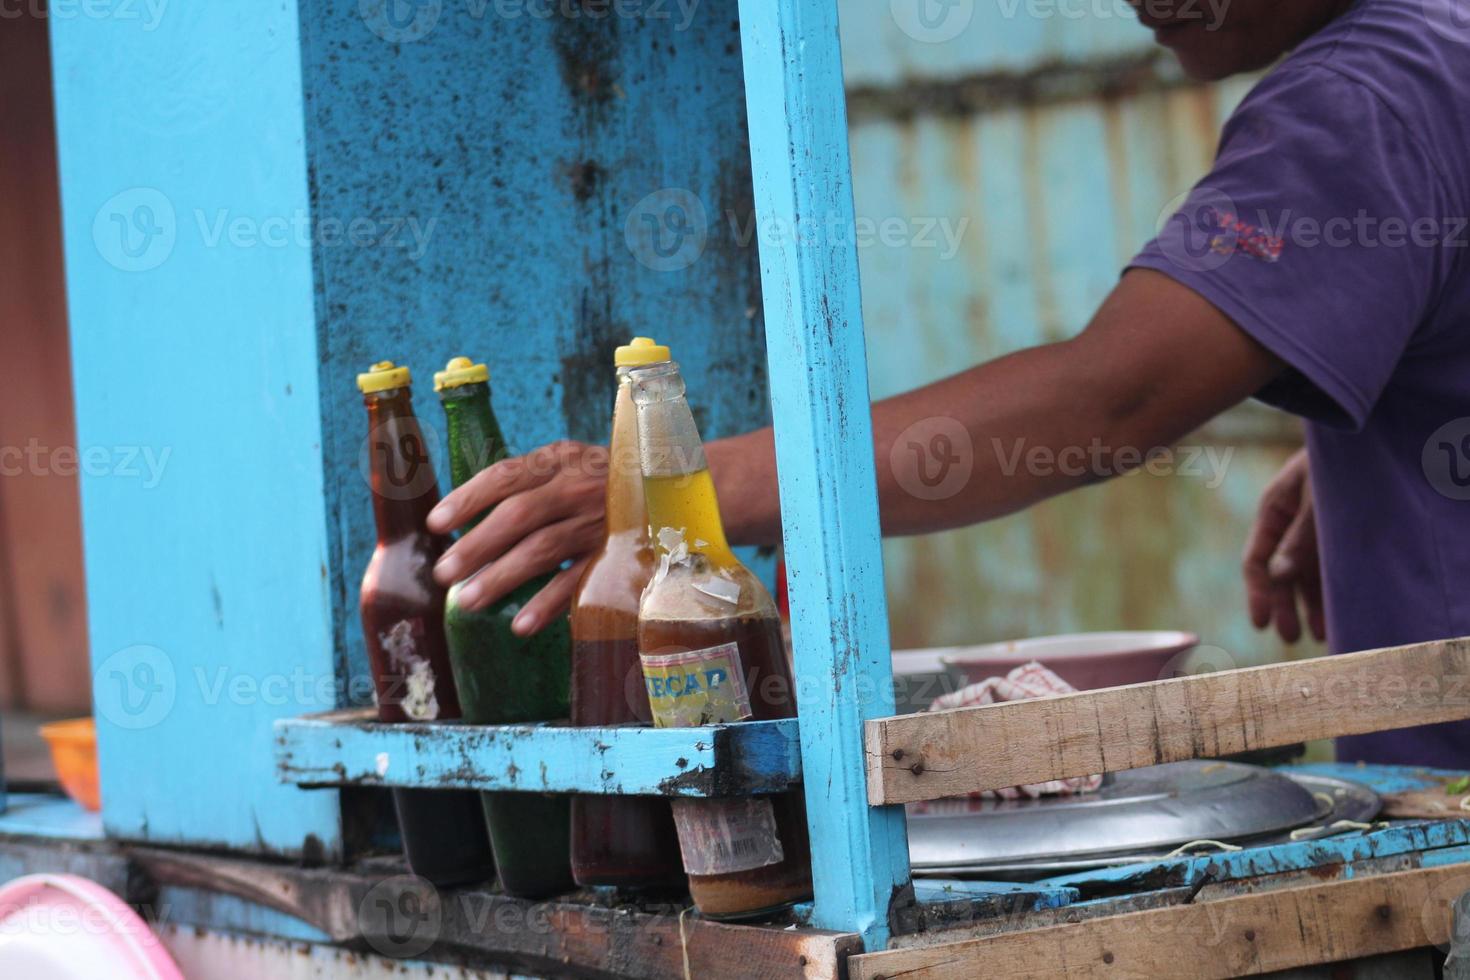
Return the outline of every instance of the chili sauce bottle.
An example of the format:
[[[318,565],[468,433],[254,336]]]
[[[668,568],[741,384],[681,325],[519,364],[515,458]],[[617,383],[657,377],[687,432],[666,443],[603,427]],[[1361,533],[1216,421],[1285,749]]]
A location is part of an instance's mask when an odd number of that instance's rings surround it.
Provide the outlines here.
[[[618,384],[613,416],[606,498],[606,539],[580,580],[572,605],[571,628],[573,643],[571,719],[576,726],[609,726],[652,721],[639,661],[637,631],[640,597],[653,572],[654,561],[637,452],[637,421],[628,378],[630,368],[669,361],[669,349],[638,337],[615,353]],[[578,885],[652,890],[684,887],[685,881],[669,803],[660,797],[578,795],[572,799],[572,870]]]
[[[552,577],[547,575],[525,583],[498,602],[476,612],[464,612],[456,602],[460,586],[450,587],[444,618],[449,657],[466,720],[475,724],[516,724],[567,719],[570,712],[570,632],[566,619],[557,620],[532,637],[518,637],[510,627],[517,613]],[[520,792],[484,793],[484,809],[503,891],[520,897],[539,898],[571,890],[569,801],[566,796]],[[456,488],[487,467],[510,454],[491,406],[488,367],[457,356],[434,379],[447,419],[451,481]]]
[[[443,625],[445,593],[433,580],[432,569],[447,543],[426,531],[426,516],[438,500],[437,482],[412,405],[409,370],[383,361],[357,378],[369,419],[368,449],[377,543],[361,583],[360,614],[375,687],[379,721],[392,723],[449,721],[460,717],[460,706],[447,655]],[[486,880],[494,876],[493,858],[477,796],[474,792],[394,789],[393,796],[406,857],[411,871],[439,886]]]
[[[677,364],[669,362],[633,370],[630,377],[638,424],[640,464],[657,564],[641,600],[638,633],[640,659],[655,725],[675,728],[796,716],[794,683],[784,649],[778,612],[768,591],[732,553],[724,533],[713,483]],[[799,787],[780,794],[726,799],[674,800],[671,804],[692,896],[702,915],[718,919],[759,917],[812,895],[809,841],[803,794]]]

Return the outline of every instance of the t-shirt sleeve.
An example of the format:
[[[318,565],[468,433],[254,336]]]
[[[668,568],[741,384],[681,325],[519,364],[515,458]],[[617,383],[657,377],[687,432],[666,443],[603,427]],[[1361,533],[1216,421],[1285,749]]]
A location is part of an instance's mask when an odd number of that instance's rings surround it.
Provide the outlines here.
[[[1445,182],[1427,154],[1383,100],[1363,83],[1318,65],[1268,76],[1227,123],[1216,164],[1130,266],[1153,269],[1196,291],[1287,364],[1288,371],[1259,394],[1262,399],[1327,425],[1360,429],[1432,305],[1449,271],[1443,240],[1450,233]]]

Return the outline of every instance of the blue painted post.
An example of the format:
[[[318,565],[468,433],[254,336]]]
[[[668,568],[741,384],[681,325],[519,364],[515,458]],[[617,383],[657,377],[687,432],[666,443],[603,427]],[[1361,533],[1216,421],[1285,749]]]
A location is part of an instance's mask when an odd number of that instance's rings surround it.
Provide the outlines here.
[[[310,215],[296,8],[291,4],[138,7],[131,16],[112,8],[50,20],[73,374],[81,480],[90,641],[105,826],[114,837],[331,857],[341,852],[337,793],[308,794],[275,781],[271,723],[279,715],[332,708],[336,664],[327,576],[334,550],[323,494],[322,438],[312,245],[294,222]]]
[[[891,905],[911,897],[905,823],[902,808],[870,808],[866,802],[863,721],[894,713],[876,488],[836,0],[740,0],[751,152],[763,282],[769,370],[792,611],[805,785],[812,835],[815,894],[814,925],[861,933],[869,949],[883,948],[889,934]]]

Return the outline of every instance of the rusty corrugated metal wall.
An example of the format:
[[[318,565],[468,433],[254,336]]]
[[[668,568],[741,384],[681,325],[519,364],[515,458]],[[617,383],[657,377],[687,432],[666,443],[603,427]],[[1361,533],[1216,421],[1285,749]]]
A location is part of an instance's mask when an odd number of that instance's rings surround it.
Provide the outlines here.
[[[1221,124],[1253,79],[1210,86],[1188,83],[1123,4],[1088,0],[903,0],[843,0],[843,25],[858,215],[871,222],[860,252],[874,396],[887,396],[1006,352],[1071,335],[1084,326],[1130,257],[1153,235],[1162,212],[1209,168]],[[1254,633],[1246,616],[1238,561],[1260,489],[1299,441],[1296,421],[1254,403],[1235,410],[1187,442],[1204,450],[1192,475],[1130,476],[980,528],[888,543],[886,553],[894,643],[898,648],[973,643],[1076,629],[1191,628],[1244,665],[1288,656],[1278,641]],[[1289,655],[1313,655],[1318,649],[1304,643]]]

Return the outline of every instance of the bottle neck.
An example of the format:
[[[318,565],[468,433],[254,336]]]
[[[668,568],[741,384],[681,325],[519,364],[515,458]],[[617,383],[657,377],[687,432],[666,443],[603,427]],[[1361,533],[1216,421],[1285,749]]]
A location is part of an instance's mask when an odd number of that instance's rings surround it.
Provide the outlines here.
[[[660,555],[683,543],[691,553],[702,553],[715,565],[737,564],[725,535],[715,491],[696,424],[684,394],[685,388],[676,364],[669,362],[634,371],[631,377],[633,397],[636,406],[640,464],[653,543]]]
[[[422,432],[412,407],[410,388],[404,387],[364,395],[369,419],[370,480],[378,541],[386,542],[424,531],[427,514],[439,500],[437,480]]]
[[[648,519],[638,452],[637,416],[627,367],[618,369],[618,386],[615,401],[609,450],[609,469],[605,499],[607,537],[626,536],[646,541],[648,534]]]
[[[492,409],[488,383],[472,383],[442,390],[440,395],[446,416],[448,432],[448,449],[451,484],[457,488],[483,469],[507,457],[509,453],[502,431]],[[476,525],[483,515],[465,524],[465,531]]]

